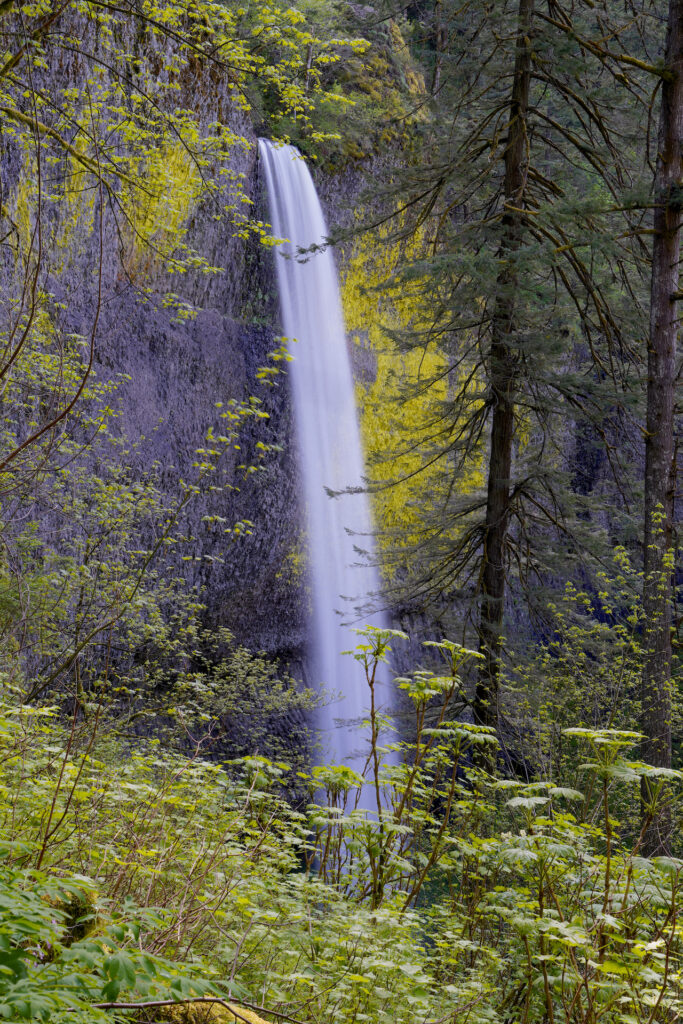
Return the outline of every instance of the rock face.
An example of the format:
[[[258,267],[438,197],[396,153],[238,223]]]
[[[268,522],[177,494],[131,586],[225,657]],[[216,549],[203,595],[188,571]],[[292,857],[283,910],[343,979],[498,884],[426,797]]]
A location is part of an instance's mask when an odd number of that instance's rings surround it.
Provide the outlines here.
[[[281,660],[298,675],[303,676],[309,601],[301,493],[290,390],[286,370],[275,377],[275,387],[259,382],[259,369],[269,363],[269,353],[280,346],[279,310],[272,251],[260,244],[231,237],[230,223],[218,223],[202,208],[193,211],[187,241],[202,251],[213,264],[225,267],[222,273],[183,281],[183,300],[202,308],[196,318],[180,322],[162,303],[162,293],[178,284],[152,268],[141,283],[122,282],[118,270],[112,265],[97,334],[96,371],[104,379],[128,376],[117,391],[122,432],[132,440],[145,439],[135,457],[134,472],[144,475],[157,463],[170,501],[180,492],[180,481],[192,479],[194,462],[210,425],[221,431],[215,403],[257,396],[270,418],[250,421],[240,442],[242,451],[222,467],[223,492],[202,494],[190,507],[186,533],[193,538],[193,563],[178,561],[173,568],[201,590],[209,626],[227,626],[240,644]],[[237,146],[233,171],[244,175],[245,190],[253,202],[254,218],[268,220],[254,136],[245,122],[238,125],[254,146],[249,152]],[[67,299],[66,329],[86,334],[91,312],[87,306],[80,308],[73,266],[67,281],[64,274],[53,282],[53,290]],[[348,337],[353,371],[357,380],[372,381],[376,373],[376,360],[366,335]],[[346,174],[341,193],[319,178],[331,219],[347,216],[357,176]],[[210,516],[254,523],[250,533],[231,540],[204,522]],[[280,446],[280,450],[267,456],[260,471],[244,478],[237,465],[255,459],[258,443]],[[86,251],[93,241],[82,240]]]
[[[258,396],[270,418],[249,420],[240,440],[240,449],[221,462],[220,491],[206,490],[190,505],[183,531],[193,542],[167,551],[165,571],[199,588],[209,626],[226,626],[241,644],[279,658],[295,669],[303,662],[309,603],[299,481],[287,375],[281,373],[270,387],[263,384],[259,370],[281,342],[272,253],[258,241],[245,239],[228,216],[217,217],[218,201],[193,203],[183,224],[183,242],[219,272],[170,275],[152,245],[139,245],[126,231],[112,198],[75,188],[66,202],[58,196],[72,170],[64,159],[51,165],[54,199],[43,199],[45,246],[41,284],[55,331],[88,339],[94,329],[94,370],[99,381],[120,380],[113,402],[120,412],[114,428],[132,443],[131,470],[133,478],[154,473],[173,508],[184,482],[193,480],[197,455],[211,426],[222,432],[216,404]],[[192,107],[204,131],[219,119],[238,139],[230,153],[227,181],[237,182],[250,201],[254,219],[268,219],[259,176],[255,130],[250,118],[235,101],[228,81],[186,69],[171,100],[183,104],[192,90]],[[89,69],[84,53],[98,53],[98,29],[94,23],[81,21],[75,8],[63,30],[83,42],[83,53],[53,54],[36,79],[49,95],[77,88]],[[20,204],[29,207],[31,165],[20,146],[8,144],[0,152],[0,199],[20,225]],[[317,177],[330,221],[348,220],[361,179],[351,168],[341,175]],[[371,381],[377,369],[366,337],[349,338],[356,378]],[[17,268],[3,250],[0,254],[0,287],[6,299],[21,288]],[[238,468],[255,460],[259,445],[275,445],[281,448],[264,459],[261,471],[247,476]],[[249,521],[254,527],[235,539],[216,526],[215,516],[226,522]],[[127,53],[140,44],[133,25],[123,23],[120,44]],[[166,299],[173,292],[185,307],[200,310],[196,316],[183,319]],[[164,235],[163,218],[154,207],[157,230]],[[163,41],[159,39],[158,67],[163,68]],[[225,207],[230,206],[230,185],[225,185]],[[111,84],[103,71],[102,89]],[[98,226],[102,216],[101,251]]]
[[[292,415],[286,373],[278,376],[273,387],[259,382],[259,369],[269,364],[269,353],[277,347],[276,308],[271,291],[271,253],[236,244],[228,236],[224,242],[225,274],[207,284],[200,279],[183,297],[204,308],[194,319],[180,321],[160,303],[160,293],[147,297],[131,286],[113,290],[104,305],[98,328],[95,369],[101,378],[129,377],[117,389],[122,434],[134,441],[144,438],[135,454],[134,472],[144,474],[158,463],[162,482],[171,502],[181,491],[181,481],[193,480],[193,467],[209,427],[222,432],[217,404],[257,397],[270,418],[248,420],[239,441],[240,449],[221,461],[217,481],[224,489],[216,493],[207,489],[189,507],[185,533],[192,538],[193,561],[176,565],[190,584],[201,587],[210,625],[229,627],[240,644],[292,661],[300,660],[305,628],[305,586],[300,554],[300,517],[296,460],[290,444]],[[217,515],[231,525],[239,520],[252,522],[251,532],[232,538],[206,521]],[[280,445],[281,451],[267,455],[259,471],[246,476],[238,467],[256,460],[258,444]],[[251,162],[249,187],[256,200],[259,186],[255,162]],[[83,325],[79,325],[69,302],[70,330],[84,330],[88,312],[82,311]],[[205,226],[199,214],[192,231],[200,234]],[[220,232],[212,225],[215,249],[221,246]],[[238,318],[246,309],[251,319]]]
[[[275,376],[274,385],[264,384],[258,370],[269,362],[269,353],[280,346],[272,253],[258,241],[243,237],[229,215],[217,217],[215,195],[211,203],[195,203],[185,223],[184,241],[218,271],[171,276],[151,249],[125,251],[114,206],[108,202],[103,215],[103,244],[100,252],[97,199],[82,215],[63,203],[44,201],[45,247],[41,285],[55,330],[89,339],[96,322],[93,369],[99,381],[120,380],[112,403],[120,413],[114,428],[132,443],[132,477],[155,473],[173,508],[183,484],[196,476],[197,449],[203,447],[208,427],[222,434],[217,404],[257,396],[270,418],[248,420],[240,438],[240,450],[221,462],[218,493],[208,490],[191,503],[183,531],[193,543],[167,555],[165,571],[199,587],[209,626],[226,626],[240,643],[295,665],[302,661],[307,603],[296,460],[290,443],[292,417],[286,371]],[[207,123],[218,117],[240,138],[231,151],[229,171],[251,201],[254,219],[264,218],[253,125],[231,98],[226,83],[217,83],[197,101]],[[16,217],[29,170],[17,146],[0,150],[0,198]],[[21,285],[15,264],[0,253],[0,286],[6,301]],[[78,73],[75,65],[49,67],[44,87],[62,89]],[[228,525],[249,520],[252,532],[233,538],[206,520],[219,515]],[[280,445],[280,450],[265,457],[260,471],[247,476],[238,467],[257,458],[259,445]],[[185,307],[200,310],[195,317],[181,318],[167,296],[177,293]],[[55,193],[59,192],[61,168],[55,172]],[[97,288],[101,288],[101,303],[97,311]]]
[[[191,503],[184,532],[195,540],[179,550],[176,568],[191,584],[201,587],[210,625],[227,626],[242,645],[293,660],[303,644],[305,595],[296,557],[299,541],[298,481],[295,458],[289,445],[291,412],[286,377],[275,387],[265,388],[257,381],[258,368],[266,364],[273,345],[274,329],[236,321],[218,309],[204,310],[193,320],[178,324],[168,311],[137,300],[135,295],[126,291],[107,307],[97,352],[99,377],[131,376],[118,388],[117,399],[121,409],[120,428],[127,438],[140,441],[132,470],[142,476],[158,463],[163,487],[168,493],[170,505],[181,492],[181,480],[192,481],[197,448],[202,446],[208,427],[222,428],[215,404],[259,395],[270,418],[248,421],[240,441],[241,450],[219,464],[216,483],[226,488],[216,493],[207,489]],[[237,465],[254,460],[258,444],[281,444],[282,451],[267,456],[261,471],[245,477]],[[231,523],[248,520],[254,524],[250,532],[234,539],[205,521],[215,515]],[[189,550],[195,558],[192,562],[179,562]]]

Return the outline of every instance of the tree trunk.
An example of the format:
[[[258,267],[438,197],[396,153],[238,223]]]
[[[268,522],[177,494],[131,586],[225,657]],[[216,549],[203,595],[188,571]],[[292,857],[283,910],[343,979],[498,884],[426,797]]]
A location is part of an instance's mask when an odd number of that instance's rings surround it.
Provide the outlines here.
[[[516,297],[518,274],[515,255],[520,246],[524,227],[523,205],[527,174],[527,125],[531,72],[531,53],[530,32],[535,0],[519,0],[516,50],[505,159],[503,232],[498,257],[502,264],[493,316],[489,371],[489,383],[493,414],[491,430],[486,517],[484,532],[479,631],[479,651],[484,656],[477,683],[473,708],[475,723],[495,727],[498,723],[498,705],[503,614],[506,575],[505,558],[506,537],[509,523],[511,467],[514,430],[514,410],[517,381],[516,329]]]
[[[434,64],[434,69],[432,77],[431,90],[432,95],[436,95],[440,89],[441,81],[441,75],[443,60],[443,55],[446,50],[448,41],[448,31],[445,23],[443,19],[443,5],[442,0],[435,0],[434,9],[434,49],[435,53]]]
[[[677,319],[679,273],[683,159],[683,0],[670,0],[665,51],[665,72],[662,88],[655,186],[654,238],[652,258],[650,331],[648,347],[648,368],[645,460],[644,585],[643,595],[645,655],[642,685],[642,730],[645,735],[643,759],[659,767],[671,767],[671,681],[672,659],[671,618],[672,541],[674,486],[674,420]],[[664,852],[668,846],[669,815],[658,812],[646,832],[645,846],[648,853]],[[643,812],[647,813],[649,787],[643,783]]]

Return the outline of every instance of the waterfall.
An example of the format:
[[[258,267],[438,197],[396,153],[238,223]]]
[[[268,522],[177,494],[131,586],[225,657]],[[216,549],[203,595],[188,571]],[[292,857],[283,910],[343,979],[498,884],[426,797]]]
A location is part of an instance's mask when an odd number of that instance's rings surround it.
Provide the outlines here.
[[[376,568],[362,563],[353,545],[361,546],[373,561],[372,523],[367,495],[361,489],[364,468],[352,375],[349,360],[336,269],[329,246],[297,261],[297,252],[327,239],[327,226],[308,166],[295,148],[260,140],[260,154],[265,173],[273,234],[283,240],[276,258],[282,325],[293,356],[290,371],[305,500],[313,610],[310,662],[315,679],[341,698],[319,710],[318,721],[324,763],[345,764],[361,772],[368,753],[368,733],[358,727],[369,706],[369,693],[361,665],[340,652],[354,648],[358,639],[349,625],[385,625],[381,616],[361,614],[358,609],[380,587]],[[389,689],[380,683],[380,702],[386,707]],[[342,491],[357,487],[359,491],[331,498],[327,491]]]

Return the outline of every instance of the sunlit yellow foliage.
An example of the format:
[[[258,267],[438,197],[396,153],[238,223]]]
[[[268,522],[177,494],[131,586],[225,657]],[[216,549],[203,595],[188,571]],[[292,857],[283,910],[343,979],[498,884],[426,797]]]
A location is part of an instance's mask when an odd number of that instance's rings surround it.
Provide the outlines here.
[[[276,574],[276,578],[297,586],[304,580],[307,570],[307,557],[305,536],[302,535],[296,545],[285,555],[280,568]]]
[[[411,242],[390,242],[382,236],[364,234],[355,245],[342,284],[342,299],[347,328],[352,344],[370,348],[377,367],[374,381],[356,383],[362,437],[373,488],[372,500],[375,519],[380,531],[380,546],[386,556],[391,551],[390,565],[385,557],[385,577],[391,580],[402,567],[401,551],[408,552],[424,536],[423,508],[436,505],[442,495],[447,476],[443,458],[429,465],[422,440],[429,422],[438,414],[440,405],[448,399],[452,381],[443,354],[432,345],[401,352],[386,332],[424,326],[425,312],[419,281],[409,294],[376,290],[390,276],[399,260],[418,255],[427,240],[420,235]],[[471,470],[455,484],[460,493],[474,490],[483,484],[481,461],[473,460]],[[406,384],[424,381],[425,387],[410,398],[405,395]]]
[[[60,198],[60,224],[55,243],[55,250],[62,256],[56,265],[56,270],[61,271],[69,258],[74,256],[73,249],[79,228],[86,236],[93,231],[95,203],[99,193],[92,183],[91,177],[75,157],[69,154],[66,158],[66,172],[63,184],[63,194]],[[87,151],[87,141],[85,135],[77,135],[72,146],[78,151],[85,155]]]
[[[395,20],[391,18],[389,25],[392,47],[399,58],[403,67],[403,73],[405,77],[406,86],[410,94],[417,97],[424,97],[426,93],[424,74],[412,61],[409,48],[398,24]],[[417,120],[422,120],[427,118],[426,111],[421,104],[412,116]]]
[[[179,141],[168,144],[151,155],[147,163],[146,178],[149,185],[144,193],[136,192],[131,212],[133,244],[128,263],[129,272],[136,275],[144,272],[155,258],[168,262],[183,243],[186,223],[194,203],[203,189],[199,167]]]
[[[388,277],[399,254],[399,245],[365,235],[356,245],[343,282],[342,297],[347,329],[355,344],[361,344],[366,338],[376,360],[377,372],[374,382],[356,384],[362,436],[371,477],[380,487],[373,495],[374,514],[381,531],[380,543],[386,549],[394,546],[398,535],[406,549],[416,542],[420,519],[413,504],[416,482],[410,476],[423,465],[421,452],[405,452],[405,438],[413,431],[417,437],[421,425],[429,415],[435,401],[446,397],[446,379],[419,397],[396,404],[402,386],[410,378],[432,376],[441,366],[441,355],[431,350],[400,354],[386,335],[384,329],[404,326],[420,317],[421,311],[418,304],[411,300],[389,302],[372,289]],[[434,470],[426,470],[419,480],[419,487],[427,493],[438,484]]]
[[[31,172],[23,174],[14,197],[14,223],[18,239],[19,249],[24,254],[28,252],[31,244],[32,227],[31,222],[31,212],[35,198],[35,186]]]
[[[35,227],[38,202],[59,200],[59,222],[52,236],[42,224],[42,247],[49,245],[51,267],[54,273],[61,273],[69,259],[73,258],[77,231],[81,227],[85,236],[93,231],[95,202],[98,194],[91,177],[74,156],[66,154],[62,160],[42,158],[42,176],[51,176],[49,192],[43,183],[39,191],[36,157],[26,153],[16,189],[11,204],[10,215],[14,229],[9,239],[17,245],[17,256],[23,264],[30,256],[37,257],[39,241]],[[85,136],[76,136],[72,145],[74,150],[85,154],[87,146]]]

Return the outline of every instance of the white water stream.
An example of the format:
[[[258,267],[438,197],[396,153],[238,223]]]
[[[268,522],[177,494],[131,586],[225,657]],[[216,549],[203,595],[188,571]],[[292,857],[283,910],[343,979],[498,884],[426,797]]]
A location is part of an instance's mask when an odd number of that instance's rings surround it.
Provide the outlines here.
[[[354,549],[355,544],[373,558],[372,523],[367,495],[360,491],[331,498],[327,492],[362,487],[364,464],[336,270],[329,246],[302,260],[296,258],[297,251],[325,241],[328,229],[308,166],[293,146],[278,146],[261,139],[260,156],[265,173],[273,234],[283,240],[276,257],[282,325],[294,358],[290,366],[298,444],[303,474],[313,606],[312,638],[310,657],[313,678],[341,698],[323,707],[318,714],[323,763],[345,764],[361,772],[368,753],[369,730],[359,728],[370,701],[362,666],[340,652],[355,647],[358,639],[349,626],[386,625],[380,615],[368,616],[357,611],[380,586],[377,572]],[[386,706],[390,691],[383,684],[379,687],[380,703]],[[368,806],[370,794],[360,805]]]

